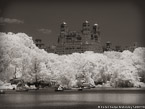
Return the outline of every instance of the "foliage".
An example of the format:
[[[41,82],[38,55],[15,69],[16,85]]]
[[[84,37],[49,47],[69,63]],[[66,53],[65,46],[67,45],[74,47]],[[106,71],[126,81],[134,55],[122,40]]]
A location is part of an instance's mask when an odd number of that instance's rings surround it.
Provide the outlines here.
[[[16,33],[18,34],[10,33],[0,33],[0,80],[3,81],[9,82],[9,80],[15,77],[23,79],[26,82],[34,82],[37,75],[37,79],[45,81],[55,81],[65,87],[76,87],[84,82],[89,84],[93,86],[100,84],[109,84],[113,87],[134,87],[134,86],[138,87],[140,82],[145,83],[145,48],[141,47],[137,48],[132,52],[126,50],[122,52],[109,51],[102,53],[87,52],[83,53],[75,53],[68,55],[59,55],[51,53],[48,53],[42,49],[37,48],[34,43],[31,37],[28,36],[24,33]]]

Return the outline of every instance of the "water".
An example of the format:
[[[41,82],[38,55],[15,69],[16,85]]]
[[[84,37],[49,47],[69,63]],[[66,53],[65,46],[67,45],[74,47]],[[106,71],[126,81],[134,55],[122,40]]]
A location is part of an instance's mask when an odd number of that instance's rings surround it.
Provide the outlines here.
[[[119,105],[127,105],[125,106],[132,105],[145,105],[145,93],[144,91],[136,90],[125,91],[120,89],[119,91],[113,90],[102,90],[90,91],[76,92],[78,91],[72,92],[56,92],[45,90],[38,91],[20,92],[12,92],[2,95],[0,95],[0,109],[20,109],[18,108],[27,109],[63,109],[88,109],[96,109],[98,106],[103,105],[110,105],[114,106]]]

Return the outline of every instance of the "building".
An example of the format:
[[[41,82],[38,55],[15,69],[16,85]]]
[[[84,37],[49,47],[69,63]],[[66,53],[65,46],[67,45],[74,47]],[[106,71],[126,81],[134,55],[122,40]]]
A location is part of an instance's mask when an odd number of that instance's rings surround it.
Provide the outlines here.
[[[136,47],[137,49],[137,43],[134,43],[133,46],[126,46],[124,49],[120,46],[115,46],[115,48],[112,48],[112,43],[109,41],[107,41],[105,46],[101,47],[100,29],[98,24],[95,24],[91,27],[89,22],[88,21],[84,21],[86,22],[83,22],[81,31],[70,31],[66,22],[63,22],[60,26],[60,33],[58,37],[57,43],[56,45],[52,45],[45,47],[46,46],[42,43],[41,39],[36,39],[35,42],[36,46],[41,49],[43,49],[49,53],[64,54],[70,54],[75,52],[82,53],[86,51],[93,51],[97,53],[103,53],[105,51],[113,51],[122,52],[124,50],[129,50],[133,52]]]
[[[43,44],[41,39],[35,39],[35,43],[38,48],[43,49],[44,49],[44,44]]]
[[[99,53],[103,52],[102,45],[101,47],[100,40],[100,29],[98,25],[99,24],[95,24],[91,27],[93,28],[90,28],[90,23],[88,21],[84,21],[86,22],[83,22],[82,26],[82,30],[78,32],[76,31],[70,31],[69,32],[67,23],[63,22],[60,27],[60,35],[58,37],[58,41],[57,41],[58,43],[56,47],[56,52],[54,53],[61,54],[70,54],[76,52],[82,53],[86,51],[93,51]]]
[[[47,51],[49,53],[55,53],[56,47],[55,45],[52,45],[45,47],[45,51]]]
[[[132,46],[126,46],[124,50],[128,50],[132,52],[138,47],[138,46],[137,42],[134,42]]]
[[[109,40],[108,42],[107,40],[106,45],[107,46],[103,47],[103,51],[113,51],[112,44]]]
[[[116,47],[115,45],[115,51],[120,52],[122,52],[123,51],[121,46],[117,45]]]

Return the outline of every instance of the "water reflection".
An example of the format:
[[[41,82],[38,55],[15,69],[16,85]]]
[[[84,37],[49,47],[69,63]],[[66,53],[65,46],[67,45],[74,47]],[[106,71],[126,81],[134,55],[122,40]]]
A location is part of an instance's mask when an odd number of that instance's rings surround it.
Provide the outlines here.
[[[84,93],[63,93],[65,92],[59,93],[39,93],[32,93],[26,92],[28,93],[16,93],[10,94],[0,95],[0,106],[8,105],[13,106],[11,105],[20,106],[51,106],[56,105],[60,106],[61,105],[65,106],[83,104],[93,104],[97,105],[102,104],[116,104],[131,105],[129,104],[136,105],[144,105],[145,103],[145,93],[100,93],[88,93],[90,92]]]

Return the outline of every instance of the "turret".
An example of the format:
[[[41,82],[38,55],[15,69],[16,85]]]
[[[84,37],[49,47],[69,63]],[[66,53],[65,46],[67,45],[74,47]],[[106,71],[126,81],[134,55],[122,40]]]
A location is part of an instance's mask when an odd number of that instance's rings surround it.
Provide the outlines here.
[[[113,44],[109,41],[106,42],[106,48],[105,46],[104,51],[112,51],[111,45]]]
[[[63,22],[60,27],[60,31],[63,32],[68,32],[68,30],[67,23],[65,22]]]
[[[64,44],[65,43],[65,39],[68,34],[68,27],[66,22],[63,22],[60,26],[60,34],[58,38],[58,43],[60,44]]]
[[[111,43],[112,42],[108,41],[107,40],[106,45],[107,48],[111,48]]]
[[[91,40],[93,40],[99,42],[100,42],[100,30],[98,24],[94,24],[92,28]]]
[[[99,24],[94,24],[93,27],[93,34],[97,34],[97,32],[99,36],[100,34],[100,29],[98,25]]]
[[[88,21],[85,21],[82,26],[82,31],[83,33],[87,33],[90,32],[90,25]]]

